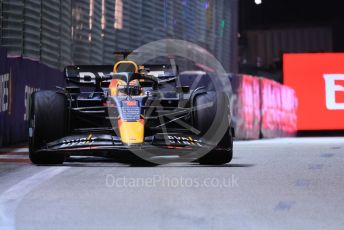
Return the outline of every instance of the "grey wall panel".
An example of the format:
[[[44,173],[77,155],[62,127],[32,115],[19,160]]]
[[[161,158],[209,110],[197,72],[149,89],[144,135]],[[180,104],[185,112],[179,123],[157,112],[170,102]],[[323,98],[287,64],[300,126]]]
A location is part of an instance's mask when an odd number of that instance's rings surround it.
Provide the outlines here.
[[[60,6],[59,1],[51,0],[43,0],[42,3],[41,12],[42,16],[41,23],[41,58],[42,62],[46,63],[52,66],[58,66],[59,62],[59,56],[60,30]]]
[[[23,26],[24,4],[23,0],[3,0],[2,5],[2,24],[1,22],[3,28],[2,33],[1,45],[7,49],[9,55],[20,55],[23,50]]]
[[[114,25],[115,10],[115,6],[114,1],[106,1],[105,4],[105,27],[103,33],[104,33],[103,42],[103,63],[106,64],[113,64],[114,62],[114,57],[113,52],[116,45],[115,40],[116,42],[116,35]]]
[[[223,64],[227,71],[235,71],[236,62],[237,0],[182,0],[178,1],[162,0],[0,0],[1,14],[1,34],[0,45],[8,48],[10,54],[21,55],[40,60],[50,66],[62,69],[67,64],[112,64],[115,58],[113,52],[117,50],[133,50],[144,44],[161,39],[168,38],[183,39],[197,44],[207,49],[217,57]],[[115,20],[120,23],[122,17],[122,27],[114,28]]]
[[[330,28],[322,27],[316,28],[279,29],[263,30],[254,30],[246,32],[246,37],[248,42],[247,47],[247,56],[245,57],[248,61],[248,65],[257,66],[257,59],[261,59],[263,66],[267,67],[273,64],[276,59],[281,59],[281,54],[291,52],[295,53],[310,52],[331,52],[333,47],[332,40],[332,32]]]
[[[72,27],[71,16],[72,5],[70,0],[66,1],[64,0],[60,0],[61,3],[60,8],[60,19],[61,23],[60,28],[60,37],[61,35],[60,44],[60,69],[67,65],[70,65],[72,61],[72,46],[71,31]]]
[[[89,20],[89,15],[90,9],[89,4],[89,0],[79,0],[72,2],[72,10],[73,16],[72,14],[73,20],[72,18],[73,36],[72,46],[73,62],[76,64],[90,64],[90,42],[92,38],[90,37]]]
[[[93,5],[93,10],[92,17],[90,17],[90,19],[92,23],[92,28],[90,32],[92,40],[91,39],[90,46],[90,60],[89,64],[93,64],[97,65],[98,64],[102,64],[103,60],[103,41],[101,24],[102,10],[102,1],[100,0],[94,0]]]
[[[40,18],[41,12],[41,0],[27,0],[25,3],[24,26],[24,35],[23,54],[24,56],[28,56],[35,59],[40,59],[40,50],[41,28],[41,16]]]
[[[0,45],[7,48],[10,55],[20,55],[34,59],[39,60],[48,65],[57,68],[61,68],[65,65],[71,63],[71,0],[1,0],[1,36]]]

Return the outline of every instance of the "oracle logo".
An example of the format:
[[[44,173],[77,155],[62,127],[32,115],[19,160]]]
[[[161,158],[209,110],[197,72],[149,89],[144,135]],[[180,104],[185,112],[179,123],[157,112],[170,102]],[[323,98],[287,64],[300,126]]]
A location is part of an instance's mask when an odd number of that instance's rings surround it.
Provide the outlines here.
[[[343,81],[344,83],[344,74],[324,74],[323,76],[325,80],[325,86],[326,102],[326,106],[328,110],[344,110],[344,102],[337,102],[336,97],[336,93],[339,92],[344,92],[344,86],[342,85],[336,84],[336,81]]]
[[[105,75],[107,75],[102,72],[92,73],[94,72],[81,72],[79,73],[80,83],[94,83],[95,85],[96,81],[96,75],[97,73],[99,77],[105,77]]]
[[[284,76],[284,84],[291,87],[295,90],[298,99],[297,122],[297,126],[298,130],[344,130],[344,53],[304,53],[302,54],[284,54],[283,64]]]

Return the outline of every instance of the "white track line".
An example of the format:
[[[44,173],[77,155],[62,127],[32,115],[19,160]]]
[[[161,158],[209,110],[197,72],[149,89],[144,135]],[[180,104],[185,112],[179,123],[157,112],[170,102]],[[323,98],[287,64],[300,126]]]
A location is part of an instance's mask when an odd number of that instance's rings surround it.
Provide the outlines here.
[[[292,145],[301,144],[309,144],[313,145],[320,144],[343,144],[344,142],[344,137],[300,137],[298,138],[283,138],[269,139],[265,139],[246,141],[236,141],[235,140],[234,145],[241,146],[241,145],[246,146],[253,146],[268,145],[270,146],[284,144],[294,144]]]
[[[3,159],[29,159],[29,156],[27,155],[0,155],[0,160]]]
[[[32,176],[21,181],[8,189],[0,195],[0,230],[12,230],[16,229],[15,222],[16,210],[19,204],[27,194],[34,190],[35,188],[57,175],[69,168],[70,167],[52,167],[54,168],[49,168],[42,171]]]

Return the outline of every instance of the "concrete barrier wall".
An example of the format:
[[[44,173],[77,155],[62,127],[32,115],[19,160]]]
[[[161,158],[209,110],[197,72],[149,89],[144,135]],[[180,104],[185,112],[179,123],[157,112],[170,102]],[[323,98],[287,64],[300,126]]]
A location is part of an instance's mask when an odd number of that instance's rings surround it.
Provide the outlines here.
[[[247,75],[233,75],[231,80],[233,88],[233,113],[233,125],[235,129],[236,138],[245,140],[263,138],[271,138],[295,136],[297,131],[297,117],[296,113],[297,107],[297,99],[294,90],[290,88],[272,80],[260,77],[256,77]]]
[[[260,78],[261,98],[261,112],[262,116],[261,127],[261,131],[262,137],[267,138],[282,137],[295,136],[297,129],[297,117],[296,113],[297,105],[297,99],[294,90],[289,87],[280,84],[274,81],[268,79]]]
[[[28,118],[28,113],[29,97],[32,92],[41,89],[52,89],[56,86],[64,86],[64,80],[61,71],[49,67],[36,61],[25,59],[21,57],[11,58],[7,58],[6,49],[0,48],[0,83],[0,105],[2,108],[0,112],[0,146],[26,141],[28,136],[28,126],[27,122]]]
[[[261,102],[260,97],[260,85],[259,78],[247,75],[231,75],[231,81],[233,90],[232,103],[232,123],[235,130],[235,134],[237,139],[242,139],[246,140],[253,139],[258,139],[260,136],[260,129],[261,117],[260,106]]]

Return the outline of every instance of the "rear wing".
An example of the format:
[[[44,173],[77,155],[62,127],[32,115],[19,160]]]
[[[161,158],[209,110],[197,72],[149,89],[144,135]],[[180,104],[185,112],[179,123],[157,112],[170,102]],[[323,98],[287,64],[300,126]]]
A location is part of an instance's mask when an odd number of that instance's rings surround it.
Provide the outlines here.
[[[95,85],[98,78],[103,78],[107,75],[113,73],[113,65],[75,65],[73,66],[66,66],[64,69],[64,76],[67,82],[70,82],[83,85]],[[148,72],[148,74],[160,79],[164,79],[174,77],[179,74],[178,66],[174,67],[170,65],[144,65],[144,69]]]
[[[92,85],[96,84],[96,79],[99,78],[103,77],[112,73],[113,69],[113,65],[80,65],[76,66],[69,66],[65,67],[64,71],[64,75],[66,79],[67,82],[72,82],[77,84],[88,85]]]
[[[150,65],[144,65],[144,68],[148,70],[148,74],[156,77],[162,79],[171,77],[175,77],[179,75],[179,69],[177,65],[174,66],[170,65],[156,64],[152,64]]]

